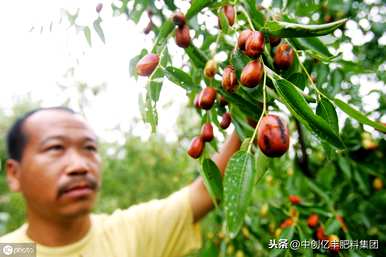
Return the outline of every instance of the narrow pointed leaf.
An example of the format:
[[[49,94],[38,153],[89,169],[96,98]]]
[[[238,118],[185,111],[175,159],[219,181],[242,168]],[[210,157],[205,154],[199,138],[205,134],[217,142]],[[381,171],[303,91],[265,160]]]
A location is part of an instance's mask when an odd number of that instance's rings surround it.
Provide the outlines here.
[[[97,19],[93,22],[93,26],[99,37],[101,39],[104,44],[105,42],[105,38],[103,30],[101,26],[100,25],[102,21],[102,20],[99,16],[98,19]]]
[[[251,197],[251,195],[254,184],[256,174],[254,157],[249,153],[244,151],[240,151],[233,155],[226,168],[224,180],[224,206],[226,219],[227,231],[231,237],[235,237],[239,231],[244,221],[244,219]]]
[[[317,25],[308,25],[292,23],[281,21],[270,21],[266,22],[265,27],[262,29],[266,32],[272,35],[283,37],[309,37],[320,36],[328,34],[332,32],[339,27],[345,23],[348,19],[342,19],[337,21],[329,23]]]
[[[284,79],[280,79],[274,82],[275,87],[283,102],[295,117],[299,119],[300,122],[312,132],[314,132],[320,139],[325,140],[329,142],[333,145],[338,148],[344,148],[344,145],[341,139],[329,125],[324,119],[316,115],[309,106],[303,96],[298,93],[294,85],[290,82]]]
[[[220,171],[215,163],[210,159],[204,159],[202,163],[202,169],[201,174],[203,178],[204,182],[205,185],[212,199],[216,206],[218,205],[217,200],[222,200],[223,192],[223,190],[222,179]]]
[[[352,107],[348,104],[339,99],[334,99],[334,103],[343,111],[348,115],[355,119],[361,123],[368,125],[375,128],[376,129],[383,132],[386,132],[386,126],[382,125],[382,124],[369,119],[366,115],[360,112]]]
[[[320,102],[318,104],[316,110],[316,114],[326,120],[332,129],[338,134],[339,132],[339,128],[338,117],[335,108],[331,102],[329,100],[324,97],[322,97]]]

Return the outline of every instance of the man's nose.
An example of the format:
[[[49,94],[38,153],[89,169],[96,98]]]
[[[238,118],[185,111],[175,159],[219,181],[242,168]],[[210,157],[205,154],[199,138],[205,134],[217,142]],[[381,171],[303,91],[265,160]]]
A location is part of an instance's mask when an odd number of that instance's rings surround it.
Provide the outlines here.
[[[68,162],[67,164],[66,173],[69,175],[75,175],[84,174],[89,172],[89,166],[86,158],[84,157],[79,153],[75,150],[71,150],[73,151],[69,151],[67,161]]]

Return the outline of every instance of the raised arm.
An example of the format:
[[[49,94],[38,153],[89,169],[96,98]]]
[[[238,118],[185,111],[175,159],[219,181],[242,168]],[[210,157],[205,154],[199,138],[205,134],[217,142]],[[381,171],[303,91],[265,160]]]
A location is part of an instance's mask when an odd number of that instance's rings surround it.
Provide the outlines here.
[[[198,221],[205,216],[208,212],[212,210],[214,205],[213,204],[209,194],[204,184],[202,177],[198,177],[190,186],[190,200],[194,218],[194,222]],[[233,132],[230,137],[226,140],[219,153],[215,154],[212,159],[217,165],[222,175],[224,175],[225,169],[229,160],[234,153],[239,150],[241,143],[236,131]]]

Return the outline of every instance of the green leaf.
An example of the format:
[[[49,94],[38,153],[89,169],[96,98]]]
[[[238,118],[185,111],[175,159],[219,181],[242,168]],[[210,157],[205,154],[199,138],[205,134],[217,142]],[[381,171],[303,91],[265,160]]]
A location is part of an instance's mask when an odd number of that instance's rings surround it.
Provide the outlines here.
[[[174,0],[166,0],[164,1],[167,6],[170,10],[174,11],[178,8],[177,7],[174,3]]]
[[[315,192],[321,199],[323,199],[328,206],[330,210],[333,210],[333,203],[329,196],[325,193],[325,191],[321,189],[311,180],[307,178],[304,178],[304,180],[307,184],[307,185],[310,189],[311,190]]]
[[[339,126],[338,117],[335,108],[328,98],[322,97],[317,106],[316,110],[316,114],[326,120],[330,127],[334,130],[336,134],[339,134]]]
[[[307,82],[307,76],[302,73],[292,73],[289,78],[287,79],[295,85],[302,90],[304,90],[305,87]]]
[[[254,184],[256,174],[255,170],[254,157],[249,153],[245,151],[239,151],[232,156],[226,168],[224,179],[224,206],[226,221],[227,231],[233,239],[237,235],[244,221],[244,217],[251,198],[252,191]]]
[[[318,25],[308,25],[292,23],[281,21],[270,21],[266,22],[263,31],[269,34],[282,37],[312,37],[325,35],[330,33],[345,23],[348,19],[342,19],[337,21],[329,23]]]
[[[136,23],[138,23],[143,13],[148,5],[149,0],[135,0],[135,2],[133,6],[133,8],[130,13],[130,19],[134,21]],[[122,4],[123,12],[127,7],[127,2],[126,5]]]
[[[198,68],[204,68],[206,63],[208,60],[207,56],[199,49],[192,44],[194,43],[191,43],[185,50],[186,54],[187,54],[194,65]]]
[[[160,31],[155,41],[155,43],[151,52],[157,54],[158,54],[161,52],[165,45],[170,34],[173,30],[175,27],[174,23],[169,19],[163,23],[163,24],[160,29]]]
[[[327,78],[330,72],[328,65],[323,63],[320,63],[315,66],[314,66],[313,70],[315,71],[317,75],[317,79],[316,83],[319,88],[321,88],[325,81],[326,83],[327,79]]]
[[[100,25],[102,21],[101,17],[97,17],[99,18],[97,19],[93,22],[93,26],[98,35],[102,41],[104,44],[105,42],[105,38],[103,30]]]
[[[270,164],[271,158],[269,158],[265,155],[259,150],[258,150],[256,154],[257,154],[256,165],[256,179],[255,184],[257,184],[264,176],[264,175],[268,169]]]
[[[329,235],[330,234],[337,234],[341,226],[339,221],[334,217],[333,217],[327,221],[325,225],[325,233]]]
[[[361,174],[359,169],[354,168],[353,172],[353,176],[358,185],[360,191],[366,196],[367,196],[370,194],[370,190],[369,185],[367,181],[369,180],[362,177],[366,175],[362,173]]]
[[[330,95],[334,95],[338,92],[341,87],[341,84],[344,78],[344,74],[342,70],[340,69],[335,69],[332,73],[330,77],[330,87],[327,88]]]
[[[259,29],[264,26],[264,21],[265,23],[264,16],[261,12],[256,9],[256,1],[254,0],[243,0],[240,2],[243,2],[247,12],[249,15],[255,28],[255,29]]]
[[[201,176],[203,177],[204,183],[213,201],[216,206],[218,205],[217,200],[222,200],[223,192],[222,179],[220,171],[215,163],[210,159],[204,159],[202,163],[202,169]]]
[[[163,82],[164,72],[163,68],[162,67],[166,66],[169,61],[170,58],[167,47],[165,47],[161,54],[160,63],[160,64],[152,74],[149,78],[148,83],[148,90],[150,90],[150,95],[152,100],[156,102],[160,99],[159,98]]]
[[[320,102],[318,104],[316,110],[316,114],[326,120],[330,126],[335,132],[335,133],[339,135],[339,126],[338,117],[335,108],[331,102],[327,99],[324,97],[322,97]],[[334,152],[331,146],[325,142],[322,142],[322,145],[325,151],[327,159],[332,159],[334,155]]]
[[[226,16],[225,15],[223,8],[219,8],[218,13],[218,15],[220,23],[221,29],[223,33],[228,34],[230,29],[230,27]]]
[[[338,148],[344,148],[344,144],[338,135],[332,130],[327,122],[322,118],[314,114],[312,110],[308,105],[304,97],[297,92],[294,85],[290,82],[284,79],[280,79],[274,82],[275,87],[283,102],[295,117],[299,119],[300,122],[311,131],[315,133],[320,139],[327,141],[333,145]]]
[[[280,236],[281,239],[287,239],[289,243],[291,241],[294,234],[295,228],[295,226],[291,226],[284,229]],[[271,251],[269,256],[271,257],[275,257],[280,256],[283,252],[284,251],[289,249],[282,247],[284,248],[275,248]]]
[[[152,129],[152,133],[155,133],[158,122],[158,116],[156,108],[156,104],[151,98],[150,94],[150,90],[148,88],[148,92],[146,96],[145,109],[145,119],[144,121],[150,124]]]
[[[192,3],[185,16],[187,20],[188,20],[194,16],[198,13],[204,8],[208,6],[214,2],[216,1],[208,0],[193,0]]]
[[[200,90],[200,87],[194,84],[192,79],[190,75],[182,70],[175,67],[169,66],[164,69],[164,72],[167,78],[172,82],[176,84],[189,91],[196,90]]]
[[[310,37],[308,38],[292,38],[291,41],[295,45],[298,50],[311,50],[311,51],[316,53],[328,59],[334,57],[330,52],[324,43],[320,41],[321,40],[315,37]]]
[[[334,103],[343,111],[348,115],[355,119],[359,122],[370,126],[382,132],[386,132],[386,126],[385,126],[378,122],[371,120],[364,114],[355,109],[348,104],[339,99],[335,98]]]
[[[347,158],[340,156],[338,158],[338,164],[340,169],[348,180],[351,180],[351,168],[349,160]]]
[[[91,32],[89,27],[87,26],[83,28],[84,35],[90,47],[91,47],[92,43],[91,42]]]

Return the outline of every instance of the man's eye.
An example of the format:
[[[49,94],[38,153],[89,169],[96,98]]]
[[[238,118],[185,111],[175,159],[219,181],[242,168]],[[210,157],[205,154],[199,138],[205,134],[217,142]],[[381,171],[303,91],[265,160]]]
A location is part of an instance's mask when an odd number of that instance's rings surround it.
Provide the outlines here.
[[[89,146],[84,147],[89,151],[96,152],[97,150],[98,149],[94,146],[91,145]]]
[[[59,151],[64,149],[65,148],[61,145],[53,145],[49,147],[46,149],[49,151]]]

